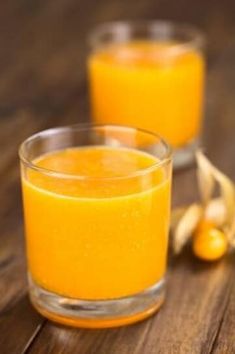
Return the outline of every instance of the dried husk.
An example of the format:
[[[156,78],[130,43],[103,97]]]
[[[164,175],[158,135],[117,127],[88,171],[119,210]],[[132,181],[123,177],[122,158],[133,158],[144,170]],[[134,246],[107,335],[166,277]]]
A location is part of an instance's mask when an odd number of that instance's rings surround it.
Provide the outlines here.
[[[229,244],[233,247],[235,247],[235,186],[233,182],[213,165],[201,151],[197,151],[196,155],[197,167],[198,165],[197,173],[199,189],[201,199],[201,203],[194,203],[187,207],[183,207],[173,210],[171,224],[171,229],[173,233],[173,246],[175,253],[179,253],[187,242],[191,238],[199,223],[203,219],[211,220],[218,228],[222,229],[227,237]],[[220,189],[220,197],[212,199],[212,197],[217,183]]]
[[[201,151],[197,151],[196,156],[198,167],[199,183],[204,184],[206,190],[207,186],[208,176],[213,177],[214,183],[209,182],[208,187],[208,191],[207,196],[211,199],[215,186],[215,182],[217,182],[220,188],[221,197],[219,202],[217,200],[217,209],[220,203],[220,207],[222,215],[218,215],[218,218],[215,218],[214,221],[219,224],[220,219],[224,219],[220,225],[226,234],[231,245],[235,240],[235,187],[233,181],[224,174],[213,165],[205,156]],[[205,202],[205,194],[201,193],[201,199]],[[206,176],[204,180],[202,176]],[[210,201],[206,201],[207,205]],[[223,206],[224,207],[223,214],[222,211]]]
[[[201,151],[197,151],[199,152],[196,152],[197,170],[197,175],[199,190],[203,206],[204,206],[205,209],[207,205],[211,199],[215,186],[215,180],[212,173],[210,166],[208,165],[208,161]]]
[[[221,227],[225,224],[226,216],[226,208],[224,203],[223,198],[219,197],[220,198],[215,198],[210,200],[206,208],[205,209],[205,214],[204,212],[205,218],[205,219],[210,220],[218,227],[220,228]]]
[[[187,208],[188,207],[180,207],[173,209],[171,213],[171,229],[174,230],[175,230],[175,229],[178,224],[180,219],[181,219]]]
[[[201,218],[203,210],[201,206],[198,204],[193,204],[186,208],[186,209],[176,225],[174,230],[173,247],[175,253],[179,253],[191,237],[199,222]]]

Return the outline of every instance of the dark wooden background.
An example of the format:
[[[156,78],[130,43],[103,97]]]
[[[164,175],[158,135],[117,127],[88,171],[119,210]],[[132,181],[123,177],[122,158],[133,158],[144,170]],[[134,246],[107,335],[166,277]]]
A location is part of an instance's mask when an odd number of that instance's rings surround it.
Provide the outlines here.
[[[87,52],[86,37],[91,27],[102,21],[120,19],[159,18],[190,22],[202,28],[208,36],[208,77],[204,144],[209,158],[235,180],[235,0],[125,0],[1,0],[0,6],[0,209],[0,354],[28,353],[43,354],[55,353],[74,354],[158,354],[235,353],[235,255],[229,256],[222,261],[214,264],[204,264],[194,259],[189,251],[170,261],[167,302],[159,313],[147,321],[124,328],[108,330],[82,330],[59,327],[42,318],[31,308],[27,297],[26,268],[24,250],[21,200],[17,151],[19,143],[32,133],[48,127],[87,120],[88,107],[85,61]],[[196,197],[194,167],[174,174],[174,205],[192,201]]]

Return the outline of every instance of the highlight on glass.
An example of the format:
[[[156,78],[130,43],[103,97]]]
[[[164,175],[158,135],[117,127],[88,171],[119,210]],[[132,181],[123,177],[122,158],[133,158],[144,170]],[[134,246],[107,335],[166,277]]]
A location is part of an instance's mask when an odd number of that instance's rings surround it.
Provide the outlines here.
[[[104,124],[108,123],[132,125],[158,133],[168,141],[174,148],[174,166],[182,166],[192,161],[195,149],[199,144],[202,121],[205,71],[204,46],[205,41],[202,33],[190,25],[179,24],[165,21],[138,21],[136,22],[114,22],[101,24],[93,30],[89,38],[89,42],[91,50],[88,60],[88,70],[90,87],[91,109],[94,122]]]
[[[36,134],[26,140],[20,148],[21,171],[28,267],[29,293],[32,304],[42,315],[56,322],[79,327],[110,327],[124,325],[144,319],[158,310],[164,300],[171,190],[171,149],[160,137],[146,131],[130,127],[106,125],[101,126],[83,125],[50,129]]]

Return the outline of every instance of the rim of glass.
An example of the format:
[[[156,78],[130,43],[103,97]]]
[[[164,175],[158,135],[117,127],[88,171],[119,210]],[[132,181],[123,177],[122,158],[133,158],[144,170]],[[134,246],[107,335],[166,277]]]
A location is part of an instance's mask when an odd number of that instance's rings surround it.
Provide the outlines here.
[[[32,135],[26,139],[21,143],[18,151],[20,160],[25,166],[38,172],[44,174],[54,177],[66,179],[91,180],[109,180],[124,179],[131,178],[143,175],[149,173],[165,164],[166,164],[172,160],[172,149],[170,145],[159,135],[150,131],[129,125],[103,124],[94,124],[85,123],[81,124],[77,124],[46,129],[36,133]],[[105,177],[81,175],[77,174],[65,173],[50,169],[38,166],[25,156],[26,145],[34,140],[38,139],[55,134],[59,132],[67,131],[88,131],[97,128],[104,128],[137,131],[141,133],[146,134],[155,138],[162,144],[165,149],[164,157],[160,160],[154,163],[147,167],[143,168],[131,173],[121,176]],[[105,146],[104,144],[96,145],[97,146]],[[134,147],[129,149],[138,150]],[[59,151],[59,149],[54,151]]]
[[[188,38],[184,40],[183,39],[178,43],[176,43],[174,47],[182,48],[186,49],[187,48],[196,47],[203,48],[206,42],[204,33],[200,29],[193,25],[188,23],[182,23],[169,20],[125,20],[123,21],[113,21],[100,23],[93,27],[88,38],[88,42],[93,50],[103,43],[102,42],[101,36],[108,32],[113,33],[120,31],[125,28],[130,28],[137,29],[142,27],[148,31],[150,29],[154,27],[159,28],[165,29],[172,30],[172,34],[169,35],[169,38],[174,38],[174,34],[178,29],[182,33],[188,33]]]

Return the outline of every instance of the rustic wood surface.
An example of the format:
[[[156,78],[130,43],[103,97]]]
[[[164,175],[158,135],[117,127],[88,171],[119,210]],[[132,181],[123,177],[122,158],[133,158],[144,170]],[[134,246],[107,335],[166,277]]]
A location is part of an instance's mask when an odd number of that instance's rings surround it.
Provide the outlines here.
[[[181,256],[170,260],[167,301],[161,311],[150,319],[132,326],[109,330],[79,330],[57,326],[44,319],[33,310],[28,301],[22,218],[21,199],[17,150],[20,142],[29,135],[44,128],[88,120],[88,106],[85,61],[87,50],[85,38],[91,27],[102,21],[118,19],[159,18],[190,22],[202,28],[208,36],[208,77],[204,144],[209,158],[235,180],[235,0],[229,0],[190,0],[144,0],[99,0],[8,0],[0,2],[0,204],[0,342],[0,354],[30,353],[41,354],[58,353],[105,354],[158,354],[235,353],[235,255],[231,255],[222,261],[214,264],[204,264],[194,259],[189,251],[185,251]],[[174,205],[192,201],[196,198],[194,167],[175,173],[173,199]]]

